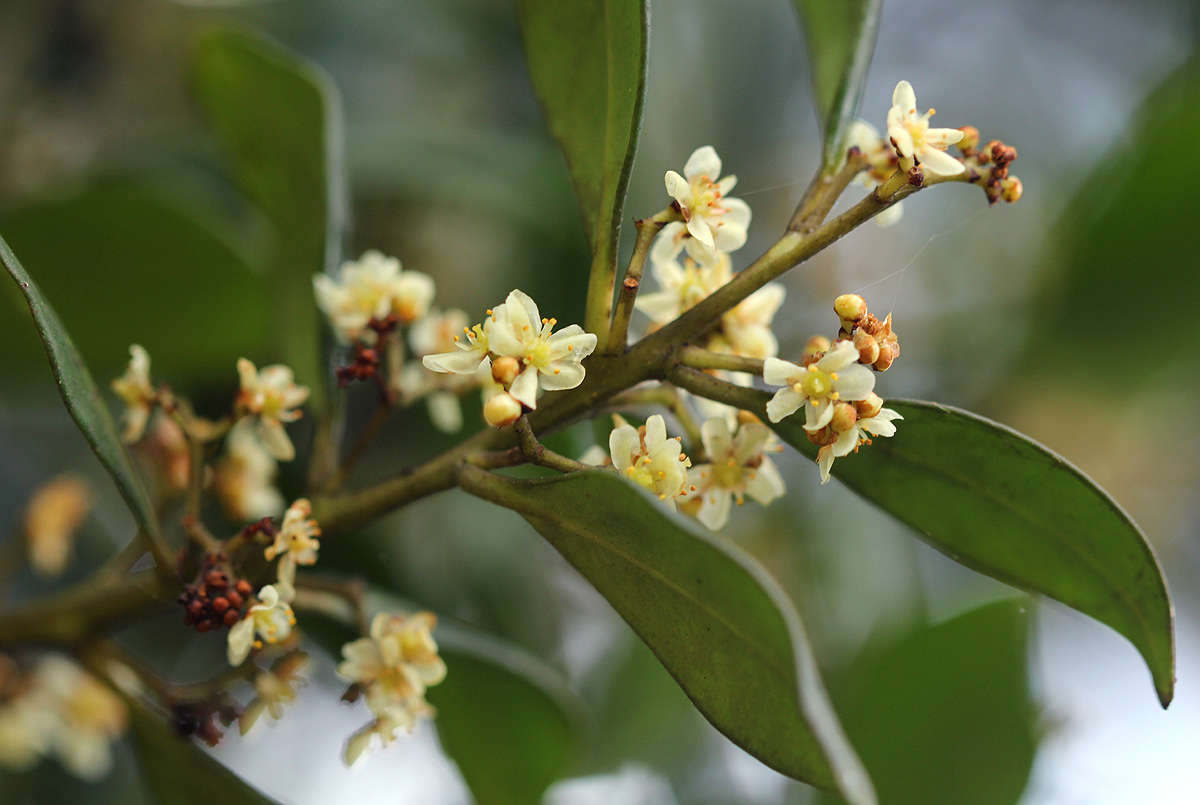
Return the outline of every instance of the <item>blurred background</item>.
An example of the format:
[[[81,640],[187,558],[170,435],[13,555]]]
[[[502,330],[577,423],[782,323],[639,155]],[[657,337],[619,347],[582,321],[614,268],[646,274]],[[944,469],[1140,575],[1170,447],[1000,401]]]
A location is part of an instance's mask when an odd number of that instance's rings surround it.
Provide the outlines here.
[[[725,532],[764,563],[801,608],[845,725],[887,803],[1193,803],[1200,783],[1194,757],[1200,726],[1200,442],[1191,398],[1200,390],[1200,329],[1186,300],[1199,298],[1195,134],[1200,128],[1200,16],[1191,2],[1020,2],[980,5],[927,0],[886,3],[862,114],[880,128],[896,81],[906,77],[942,126],[971,125],[1018,148],[1023,200],[989,209],[979,189],[953,185],[913,197],[897,227],[866,226],[785,278],[789,297],[775,325],[786,358],[812,334],[833,332],[832,297],[859,291],[876,312],[893,311],[905,354],[879,382],[881,395],[936,400],[976,411],[1030,434],[1087,471],[1139,521],[1158,553],[1177,607],[1179,685],[1174,703],[1162,712],[1141,659],[1125,640],[1092,620],[960,568],[836,484],[818,487],[816,469],[794,453],[781,458],[790,492],[772,508],[742,507]],[[436,278],[439,304],[477,312],[519,285],[562,321],[581,319],[587,250],[567,174],[528,84],[513,4],[486,0],[281,0],[256,3],[150,0],[6,0],[0,7],[0,231],[55,305],[99,380],[121,373],[133,341],[150,350],[156,375],[213,409],[236,388],[235,358],[280,359],[264,263],[277,233],[240,197],[189,88],[189,56],[197,33],[230,22],[267,33],[324,67],[343,94],[351,200],[351,256],[375,247]],[[614,612],[517,516],[447,492],[322,549],[322,566],[361,570],[410,600],[518,643],[562,674],[583,715],[567,778],[549,789],[546,803],[807,803],[820,797],[763,766],[712,730]],[[802,36],[789,1],[654,0],[645,122],[625,212],[630,219],[663,207],[662,175],[704,143],[715,146],[754,212],[749,244],[733,257],[738,269],[775,241],[819,160]],[[362,712],[340,704],[331,661],[316,653],[309,686],[282,722],[222,741],[213,754],[267,794],[286,802],[470,802],[469,792],[430,724],[348,771],[338,761],[342,740],[362,723]],[[131,533],[128,514],[61,407],[22,301],[3,282],[0,323],[0,532],[18,540],[22,507],[37,485],[68,468],[89,478],[99,497],[64,583],[81,577]],[[75,783],[52,763],[3,783],[18,801],[137,802],[148,798],[126,749],[104,784]],[[447,445],[417,409],[393,422],[357,476],[361,483]],[[141,646],[174,656],[172,670],[186,678],[221,655],[220,637],[199,641],[170,615]],[[8,580],[7,601],[48,590],[49,584],[21,571]],[[559,436],[558,449],[577,455],[593,439],[586,426]],[[856,528],[823,528],[835,510]]]

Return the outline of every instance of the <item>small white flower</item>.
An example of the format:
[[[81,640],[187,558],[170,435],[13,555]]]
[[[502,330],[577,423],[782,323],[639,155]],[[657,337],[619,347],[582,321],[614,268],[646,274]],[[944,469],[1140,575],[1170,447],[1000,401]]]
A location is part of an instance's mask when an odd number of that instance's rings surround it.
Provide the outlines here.
[[[898,165],[898,156],[891,146],[872,125],[862,120],[855,120],[850,126],[847,136],[848,147],[857,147],[867,160],[868,168],[857,175],[857,180],[869,190],[877,187],[894,173]],[[897,202],[874,217],[874,222],[881,227],[888,227],[899,221],[903,214],[903,202]]]
[[[654,493],[672,509],[676,507],[676,500],[684,491],[690,459],[684,454],[678,437],[667,438],[665,422],[661,415],[649,416],[643,428],[635,428],[628,424],[621,424],[610,432],[609,447],[613,467],[623,476]]]
[[[72,551],[76,533],[85,520],[91,508],[91,491],[87,483],[77,475],[63,474],[38,487],[27,506],[24,521],[24,525],[29,563],[38,574],[48,578],[58,576],[66,567]]]
[[[251,420],[242,420],[232,427],[226,439],[224,456],[215,464],[213,481],[214,489],[226,513],[234,521],[250,521],[277,515],[284,509],[284,498],[274,483],[279,469],[275,459],[262,445],[255,433],[254,424]]]
[[[53,717],[48,741],[65,767],[75,775],[87,780],[96,780],[105,775],[112,766],[111,744],[124,732],[127,720],[126,707],[119,697],[106,686],[68,660],[52,655],[42,659],[34,673],[33,690],[29,695]]]
[[[296,688],[305,682],[299,675],[308,662],[308,656],[302,652],[296,652],[278,660],[270,671],[261,672],[254,678],[255,698],[250,701],[239,716],[239,730],[242,735],[246,735],[265,711],[272,719],[279,720],[283,716],[284,706],[295,700],[297,693]]]
[[[916,159],[928,173],[947,176],[957,175],[964,170],[963,164],[943,151],[963,138],[963,132],[957,129],[939,128],[929,128],[929,118],[935,113],[932,108],[923,115],[917,115],[915,93],[910,83],[903,80],[897,84],[893,94],[893,104],[887,115],[887,127],[888,135],[900,156],[906,159]]]
[[[722,317],[722,330],[731,352],[737,355],[758,359],[777,356],[778,352],[778,342],[771,329],[772,320],[784,301],[786,293],[784,286],[779,283],[771,283],[752,293]]]
[[[701,425],[701,436],[709,461],[692,468],[688,474],[692,500],[700,502],[694,516],[714,532],[727,523],[733,499],[741,506],[746,495],[764,505],[783,495],[786,487],[777,469],[765,452],[774,449],[773,434],[766,426],[758,422],[748,422],[741,425],[734,437],[725,418],[712,418]]]
[[[308,399],[310,389],[295,384],[292,370],[285,365],[274,365],[258,370],[253,363],[243,357],[236,362],[240,380],[240,389],[237,400],[237,408],[240,412],[258,416],[257,434],[264,447],[276,460],[287,461],[294,458],[296,452],[283,423],[295,421],[303,415],[296,409]]]
[[[456,351],[460,333],[468,327],[468,316],[464,311],[457,309],[450,309],[443,312],[432,308],[427,314],[415,322],[408,332],[407,340],[410,347],[418,357],[436,353]]]
[[[685,164],[683,175],[671,170],[665,174],[666,191],[678,204],[690,235],[708,248],[726,252],[734,251],[744,245],[751,216],[750,208],[743,200],[726,197],[736,184],[736,177],[731,175],[720,179],[721,161],[715,150],[709,145],[695,150]]]
[[[870,444],[870,436],[891,437],[896,433],[896,427],[892,422],[903,418],[899,413],[891,409],[881,408],[874,416],[857,419],[851,427],[838,433],[835,441],[830,444],[822,446],[818,452],[817,461],[822,485],[829,481],[831,468],[835,458],[843,457],[853,452],[863,443]]]
[[[474,375],[488,358],[489,348],[488,334],[482,324],[476,324],[471,327],[462,327],[463,336],[452,336],[453,348],[441,353],[425,354],[422,358],[422,362],[425,367],[433,372]]]
[[[0,768],[15,771],[23,771],[31,767],[48,751],[55,724],[52,711],[29,690],[19,692],[0,703]],[[13,664],[7,660],[5,665]]]
[[[728,282],[732,275],[730,258],[727,254],[710,249],[693,238],[688,237],[683,223],[673,222],[663,227],[650,252],[651,271],[659,289],[656,293],[641,295],[635,300],[635,308],[660,325],[668,323]],[[681,267],[678,258],[686,246],[688,252]]]
[[[364,340],[369,342],[374,340],[374,334],[366,325],[373,319],[382,320],[394,315],[401,323],[410,324],[425,315],[435,294],[433,279],[422,273],[402,270],[400,261],[372,249],[364,253],[360,259],[343,263],[336,278],[321,274],[313,276],[313,285],[318,305],[326,315],[339,338],[344,341]]]
[[[296,565],[310,566],[316,563],[321,531],[316,520],[310,518],[312,508],[309,500],[301,498],[294,502],[286,511],[273,544],[265,549],[264,555],[268,562],[280,556],[277,573],[280,584],[289,588],[294,587]]]
[[[863,399],[874,390],[875,377],[870,369],[857,363],[860,353],[849,340],[837,341],[819,360],[804,367],[776,358],[767,358],[764,363],[764,379],[769,385],[782,386],[767,404],[767,412],[770,422],[778,422],[804,406],[806,415],[805,430],[816,431],[828,424],[833,414],[833,404],[838,401],[854,401]]]
[[[348,741],[344,756],[346,763],[351,765],[368,746],[373,735],[378,735],[386,745],[399,729],[411,731],[419,717],[433,712],[424,697],[427,688],[440,683],[446,676],[446,668],[431,632],[436,625],[436,617],[427,611],[412,615],[380,613],[372,620],[369,636],[344,645],[342,649],[344,660],[337,668],[339,675],[366,689],[366,704],[376,719]]]
[[[582,362],[596,347],[597,335],[585,332],[579,325],[570,325],[554,334],[555,319],[541,318],[536,303],[527,295],[519,290],[512,290],[502,305],[496,307],[485,325],[490,352],[497,357],[511,357],[521,362],[521,371],[511,383],[509,393],[526,407],[535,409],[538,387],[548,391],[572,389],[580,385],[586,376]]]
[[[290,596],[290,588],[267,585],[260,589],[257,596],[258,602],[252,605],[245,616],[229,630],[227,645],[227,659],[232,666],[239,666],[244,662],[252,648],[260,648],[264,642],[270,644],[280,642],[289,636],[295,623],[294,613],[285,598]]]
[[[130,346],[131,359],[124,374],[112,382],[111,386],[114,391],[125,403],[123,439],[127,444],[137,442],[143,435],[150,415],[156,402],[157,396],[149,377],[150,359],[145,349],[139,345],[135,344]]]

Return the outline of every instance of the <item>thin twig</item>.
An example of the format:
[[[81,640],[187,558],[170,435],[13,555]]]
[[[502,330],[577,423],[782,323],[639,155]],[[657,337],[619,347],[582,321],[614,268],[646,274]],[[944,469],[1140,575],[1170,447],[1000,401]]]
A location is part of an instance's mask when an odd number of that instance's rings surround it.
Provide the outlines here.
[[[823,168],[819,170],[797,207],[788,225],[788,230],[806,234],[810,233],[820,225],[853,178],[867,166],[867,161],[857,148],[850,150],[841,168],[831,173]]]
[[[588,469],[586,465],[568,458],[546,448],[538,441],[528,421],[527,416],[522,415],[514,425],[521,451],[530,462],[566,473]]]
[[[763,371],[763,360],[729,354],[712,352],[699,347],[691,346],[684,346],[678,353],[679,360],[684,365],[692,368],[704,370],[722,370],[761,375]]]
[[[673,205],[650,217],[636,221],[637,235],[633,252],[621,286],[605,351],[608,354],[619,354],[625,351],[628,335],[628,330],[646,259],[655,236],[664,225],[673,221],[681,220],[681,215]]]
[[[324,492],[335,492],[340,488],[358,462],[374,442],[378,435],[393,413],[393,407],[385,402],[381,402],[359,434],[355,442],[342,461],[338,469],[329,480],[325,487]]]

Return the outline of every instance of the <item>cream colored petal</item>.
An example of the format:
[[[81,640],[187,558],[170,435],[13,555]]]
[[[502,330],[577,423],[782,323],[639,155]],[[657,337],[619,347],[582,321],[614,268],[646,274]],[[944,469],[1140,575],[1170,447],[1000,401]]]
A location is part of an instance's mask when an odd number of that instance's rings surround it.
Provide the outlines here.
[[[709,224],[699,215],[693,215],[687,224],[688,232],[701,243],[710,248],[715,248],[713,235]]]
[[[837,438],[831,446],[834,457],[842,457],[849,454],[858,446],[859,440],[859,432],[856,426],[849,429],[839,434]]]
[[[662,291],[656,293],[640,296],[636,299],[635,308],[644,314],[654,322],[661,324],[667,323],[677,318],[682,309],[678,293],[674,291]]]
[[[711,530],[716,531],[722,528],[728,521],[731,505],[732,495],[729,491],[721,489],[710,489],[703,496],[701,505],[696,516],[699,521]]]
[[[859,357],[859,352],[850,340],[839,340],[832,346],[816,364],[817,368],[824,372],[839,372],[844,368],[856,363]]]
[[[751,209],[746,202],[738,198],[726,198],[721,200],[721,205],[726,209],[719,219],[725,224],[738,226],[744,230],[749,226],[752,216]]]
[[[768,402],[766,408],[769,420],[774,423],[796,412],[804,402],[804,397],[789,387],[785,387],[778,390]]]
[[[689,181],[699,176],[705,176],[714,181],[720,177],[721,161],[715,149],[710,145],[699,147],[691,154],[684,167],[684,175]]]
[[[831,421],[834,407],[830,402],[823,402],[819,405],[815,405],[810,401],[806,401],[805,406],[806,421],[804,428],[809,431],[817,431],[826,426]]]
[[[734,458],[740,464],[746,464],[753,458],[761,454],[772,435],[772,431],[764,425],[752,422],[742,425],[733,441],[732,452]]]
[[[857,118],[849,127],[846,135],[847,149],[856,147],[864,154],[870,153],[879,147],[881,138],[878,131],[875,127],[863,120]]]
[[[731,220],[726,220],[723,216],[714,220],[714,227],[715,235],[713,239],[714,248],[723,252],[731,252],[740,249],[745,243],[747,239],[747,231],[745,227]]]
[[[914,89],[910,83],[906,80],[902,80],[897,83],[893,93],[892,103],[894,107],[899,107],[903,113],[915,113],[916,109],[916,102]]]
[[[667,193],[681,205],[685,207],[689,204],[691,195],[690,186],[685,178],[675,171],[667,171],[665,175],[665,185]]]
[[[578,387],[584,380],[586,371],[578,361],[569,359],[550,362],[545,370],[540,371],[538,375],[541,387],[547,391],[552,391],[572,389]]]
[[[718,191],[723,196],[727,196],[735,187],[738,180],[736,175],[731,174],[722,178],[715,183]]]
[[[775,386],[790,386],[792,377],[801,377],[804,373],[804,368],[796,364],[773,357],[765,358],[763,376],[766,383]]]
[[[939,175],[950,176],[962,173],[965,169],[964,165],[956,159],[943,151],[925,145],[918,151],[917,156],[926,172]]]
[[[140,440],[144,434],[151,410],[147,405],[130,405],[124,413],[124,426],[122,438],[125,443],[132,444]]]
[[[536,409],[538,381],[538,370],[532,366],[527,366],[517,377],[513,382],[509,391],[512,397],[530,409]]]
[[[760,466],[753,471],[753,475],[746,481],[746,494],[759,503],[765,505],[782,496],[786,492],[785,484],[776,466],[769,457],[764,457]]]
[[[874,217],[874,221],[877,226],[884,228],[890,227],[895,224],[902,218],[903,212],[903,202],[897,202]]]
[[[706,453],[713,462],[722,462],[732,454],[733,448],[733,439],[728,425],[723,418],[712,418],[705,421],[701,427],[701,436]]]
[[[653,452],[659,448],[667,439],[667,435],[664,417],[660,415],[656,414],[647,418],[645,424],[646,430],[645,443],[649,452]]]
[[[227,641],[227,659],[231,666],[240,666],[248,656],[254,640],[254,623],[252,617],[246,617],[236,623],[229,631]]]
[[[945,128],[928,128],[922,138],[925,144],[934,148],[943,150],[949,146],[958,143],[964,137],[964,133],[961,129]]]
[[[840,399],[844,401],[855,401],[864,399],[873,391],[875,383],[875,374],[868,368],[860,364],[854,364],[838,371],[834,387],[838,394]]]
[[[609,439],[609,450],[613,465],[617,470],[623,473],[627,471],[632,465],[631,457],[640,451],[640,440],[637,430],[629,424],[612,429]]]
[[[422,364],[431,371],[442,373],[467,374],[474,374],[486,358],[485,354],[476,350],[455,350],[450,352],[427,355],[422,359]]]
[[[280,461],[289,461],[295,458],[295,449],[282,423],[275,419],[260,418],[257,429],[258,436],[263,446],[272,457]]]
[[[822,447],[818,452],[817,462],[821,481],[821,484],[826,484],[830,479],[830,472],[835,458],[831,446],[826,445]]]
[[[551,349],[552,360],[570,359],[576,362],[580,361],[592,354],[597,344],[597,335],[585,332],[579,325],[573,324],[550,336],[547,342]]]
[[[463,424],[462,408],[457,395],[447,391],[430,393],[426,398],[426,405],[428,414],[432,423],[437,430],[443,433],[456,433],[462,430]]]
[[[893,125],[889,122],[888,133],[890,139],[894,140],[899,156],[904,157],[912,157],[915,152],[915,145],[911,135],[903,125]]]
[[[258,373],[254,364],[247,359],[243,358],[239,358],[236,365],[239,376],[241,388],[246,391],[252,389],[258,384]]]

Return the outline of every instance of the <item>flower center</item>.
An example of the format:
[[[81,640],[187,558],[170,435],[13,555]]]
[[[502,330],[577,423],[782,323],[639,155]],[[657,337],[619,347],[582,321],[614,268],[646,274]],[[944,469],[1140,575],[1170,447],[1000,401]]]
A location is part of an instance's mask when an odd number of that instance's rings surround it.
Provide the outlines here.
[[[799,381],[794,384],[793,389],[815,403],[822,401],[827,398],[838,399],[834,387],[834,383],[837,379],[836,373],[828,373],[821,370],[814,365],[810,365],[807,371]]]
[[[743,473],[743,467],[736,462],[732,457],[722,464],[715,464],[713,468],[713,475],[715,483],[724,489],[734,489],[740,487],[742,483]]]
[[[693,210],[705,210],[709,214],[718,214],[725,210],[717,204],[721,197],[721,193],[714,182],[704,174],[692,180],[691,185]]]
[[[526,362],[540,369],[546,367],[549,363],[551,359],[551,349],[547,341],[539,339],[536,343],[527,350],[525,357]]]

